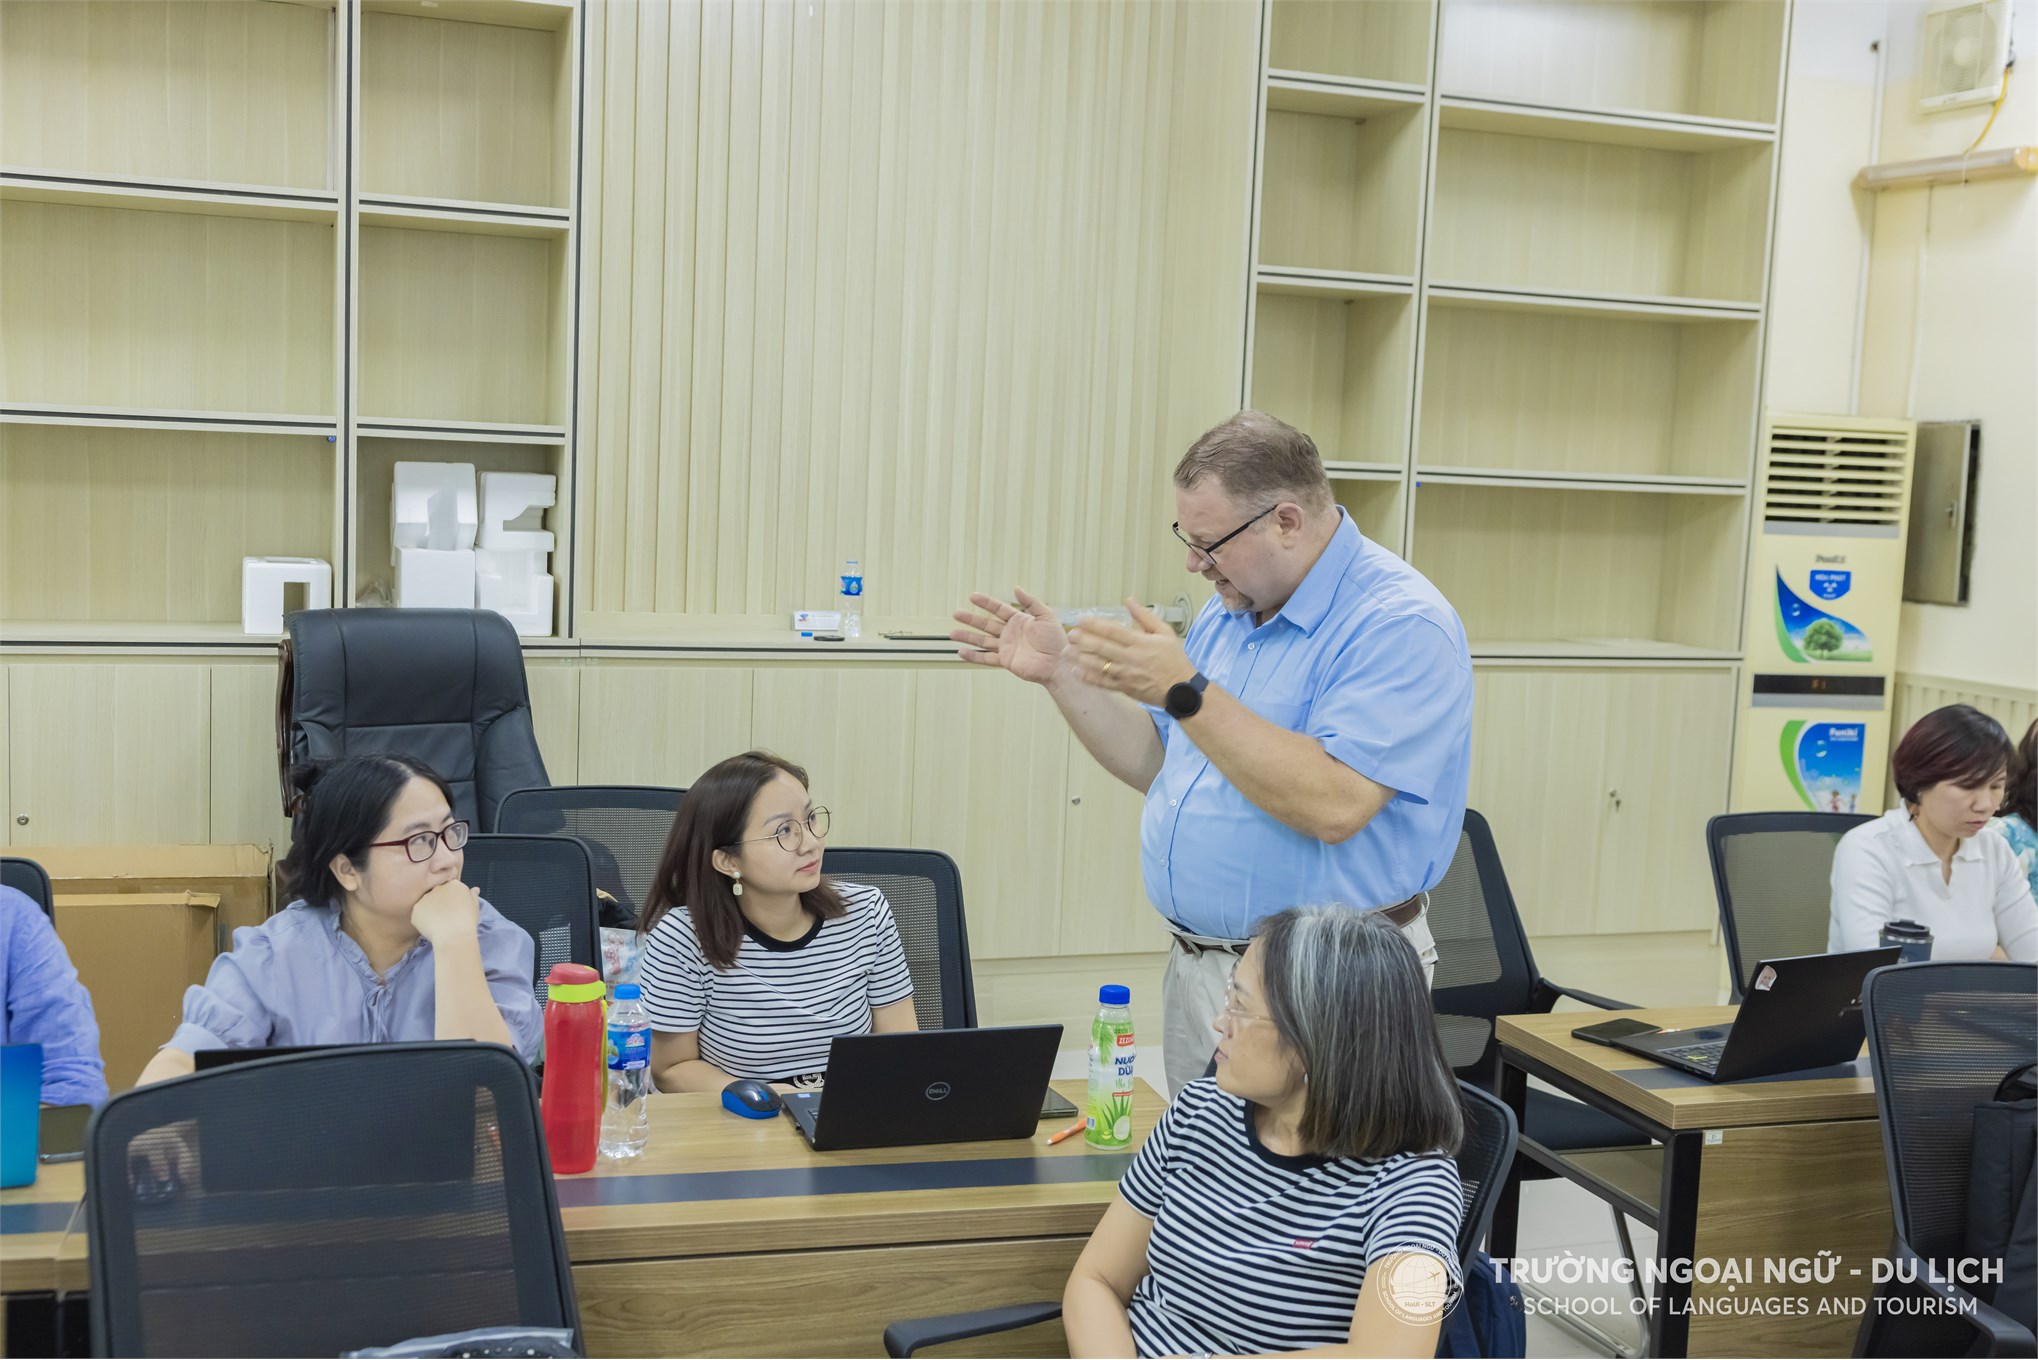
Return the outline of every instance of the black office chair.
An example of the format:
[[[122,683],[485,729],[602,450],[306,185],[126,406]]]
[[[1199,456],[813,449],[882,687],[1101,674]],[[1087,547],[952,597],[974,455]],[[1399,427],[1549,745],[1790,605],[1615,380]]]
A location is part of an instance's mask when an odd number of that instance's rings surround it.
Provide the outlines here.
[[[548,997],[547,977],[554,963],[569,962],[602,968],[593,871],[586,845],[571,836],[473,835],[466,844],[462,880],[480,891],[483,899],[530,934],[536,947],[533,986],[541,1008]]]
[[[878,888],[888,899],[902,941],[913,980],[916,1011],[921,1029],[976,1028],[977,1020],[959,870],[950,856],[935,850],[828,847],[822,869],[831,878]]]
[[[1831,862],[1838,842],[1851,828],[1874,819],[1868,815],[1808,812],[1763,812],[1716,815],[1707,822],[1706,839],[1730,970],[1733,1003],[1743,1001],[1745,987],[1762,960],[1826,953],[1829,936]]]
[[[1455,1242],[1462,1268],[1467,1266],[1488,1231],[1497,1191],[1515,1154],[1518,1134],[1514,1116],[1504,1103],[1486,1091],[1459,1082],[1465,1117],[1465,1137],[1456,1155],[1465,1208]],[[1059,1300],[1015,1305],[967,1313],[897,1322],[887,1327],[884,1336],[885,1354],[896,1359],[915,1355],[920,1349],[1051,1321],[1062,1314]]]
[[[1537,968],[1488,823],[1480,813],[1467,809],[1458,847],[1441,883],[1429,893],[1428,919],[1439,955],[1433,986],[1433,1001],[1447,1057],[1461,1081],[1497,1094],[1500,1065],[1495,1023],[1498,1016],[1549,1012],[1561,996],[1604,1009],[1634,1009],[1626,1003],[1548,981]],[[1634,1131],[1622,1122],[1565,1097],[1530,1088],[1523,1137],[1550,1149],[1562,1151],[1635,1145]]]
[[[652,786],[579,785],[516,789],[502,800],[495,829],[503,833],[575,836],[587,843],[594,861],[596,887],[617,904],[607,924],[633,924],[647,900],[684,788]]]
[[[288,616],[278,672],[278,755],[285,814],[295,813],[296,797],[290,773],[304,763],[355,754],[402,753],[423,761],[446,780],[453,790],[455,813],[483,832],[495,831],[498,804],[510,790],[550,783],[535,738],[521,643],[503,616],[486,610],[357,608],[304,611]]]
[[[1990,1101],[2009,1072],[2038,1060],[2038,966],[2017,963],[1946,961],[1884,967],[1869,973],[1864,990],[1864,1014],[1886,1157],[1896,1238],[1892,1256],[1919,1278],[1877,1285],[1876,1298],[1962,1311],[1913,1315],[1870,1308],[1858,1337],[1856,1354],[1902,1356],[1974,1355],[2033,1356],[2034,1336],[2029,1324],[1993,1308],[1994,1285],[1975,1292],[1944,1279],[1931,1280],[1926,1263],[1975,1260],[1980,1254],[1966,1242],[1971,1144],[1977,1106]]]
[[[19,857],[0,857],[0,885],[20,891],[38,905],[50,921],[54,923],[53,887],[48,874],[37,861]]]
[[[259,1059],[116,1094],[88,1127],[86,1164],[93,1344],[101,1356],[319,1356],[485,1326],[566,1328],[584,1354],[573,1281],[540,1122],[536,1079],[515,1053],[498,1046],[464,1042],[386,1044]]]

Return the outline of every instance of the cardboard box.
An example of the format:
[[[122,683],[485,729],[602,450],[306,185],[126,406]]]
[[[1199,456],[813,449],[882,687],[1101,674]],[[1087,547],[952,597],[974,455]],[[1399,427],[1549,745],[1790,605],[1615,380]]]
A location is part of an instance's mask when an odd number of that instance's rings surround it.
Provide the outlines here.
[[[69,846],[37,848],[10,847],[9,853],[37,861],[50,874],[56,895],[147,893],[156,895],[189,892],[218,897],[216,952],[231,952],[233,929],[261,924],[273,911],[270,851],[264,846],[249,844],[209,845],[170,845]]]
[[[213,893],[167,893],[59,894],[55,898],[56,929],[93,1000],[109,1089],[116,1092],[130,1088],[159,1047],[169,1040],[181,1018],[184,989],[204,982],[217,951],[214,940],[221,900]]]

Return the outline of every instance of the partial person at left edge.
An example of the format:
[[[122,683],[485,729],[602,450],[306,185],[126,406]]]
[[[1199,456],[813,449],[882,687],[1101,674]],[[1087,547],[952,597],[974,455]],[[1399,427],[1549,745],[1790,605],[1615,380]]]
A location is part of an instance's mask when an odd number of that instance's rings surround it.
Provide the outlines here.
[[[0,1006],[0,1044],[41,1044],[43,1055],[41,1105],[97,1105],[109,1094],[100,1051],[100,1036],[90,997],[47,915],[36,902],[14,888],[0,887],[0,986],[4,986],[4,1006]]]
[[[535,947],[527,931],[503,917],[460,879],[469,827],[453,817],[451,792],[437,772],[409,757],[385,754],[348,757],[307,769],[297,777],[306,798],[293,821],[290,851],[277,867],[281,884],[296,900],[260,926],[236,930],[234,951],[215,960],[205,984],[187,989],[180,1026],[141,1074],[140,1084],[191,1073],[196,1052],[208,1049],[466,1039],[509,1045],[530,1062],[538,1054],[542,1025],[533,985]]]

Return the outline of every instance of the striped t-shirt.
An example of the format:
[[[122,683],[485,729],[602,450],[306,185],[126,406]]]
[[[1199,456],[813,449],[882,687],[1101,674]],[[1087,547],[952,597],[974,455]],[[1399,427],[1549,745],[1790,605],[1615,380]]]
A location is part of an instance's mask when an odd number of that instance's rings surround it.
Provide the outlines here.
[[[1399,1154],[1378,1160],[1276,1155],[1260,1143],[1247,1103],[1206,1078],[1187,1084],[1134,1159],[1119,1185],[1123,1198],[1152,1223],[1145,1274],[1134,1291],[1127,1311],[1139,1355],[1250,1355],[1348,1343],[1355,1305],[1369,1264],[1395,1253],[1420,1252],[1438,1258],[1447,1274],[1452,1301],[1463,1287],[1455,1240],[1463,1210],[1456,1162],[1441,1154]]]
[[[697,1032],[701,1058],[735,1077],[781,1082],[825,1071],[832,1037],[870,1033],[872,1009],[910,998],[914,987],[887,899],[875,887],[835,882],[847,909],[842,916],[818,922],[798,941],[773,940],[747,923],[733,970],[713,968],[702,953],[689,910],[669,910],[649,934],[639,968],[643,1002],[654,1031]]]

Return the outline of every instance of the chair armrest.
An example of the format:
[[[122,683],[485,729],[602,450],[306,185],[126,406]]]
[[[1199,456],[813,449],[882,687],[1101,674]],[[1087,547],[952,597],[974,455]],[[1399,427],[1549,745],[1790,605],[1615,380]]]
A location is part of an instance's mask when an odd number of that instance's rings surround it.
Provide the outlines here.
[[[1913,1279],[1901,1282],[1901,1288],[1919,1290],[1954,1307],[1956,1313],[1989,1340],[1989,1348],[1982,1354],[2004,1357],[2033,1357],[2038,1350],[2038,1338],[2020,1323],[1958,1285],[1932,1276],[1930,1267],[1908,1243],[1899,1238],[1894,1245],[1898,1263],[1910,1265]]]
[[[899,1360],[913,1355],[922,1348],[988,1334],[1012,1330],[1057,1318],[1063,1313],[1061,1303],[1057,1301],[1014,1305],[978,1311],[895,1322],[886,1328],[883,1337],[887,1356]]]
[[[1636,1005],[1553,983],[1545,978],[1538,978],[1532,994],[1532,1002],[1538,1012],[1549,1012],[1559,997],[1565,997],[1597,1008],[1609,1010],[1625,1010],[1640,1009]]]

